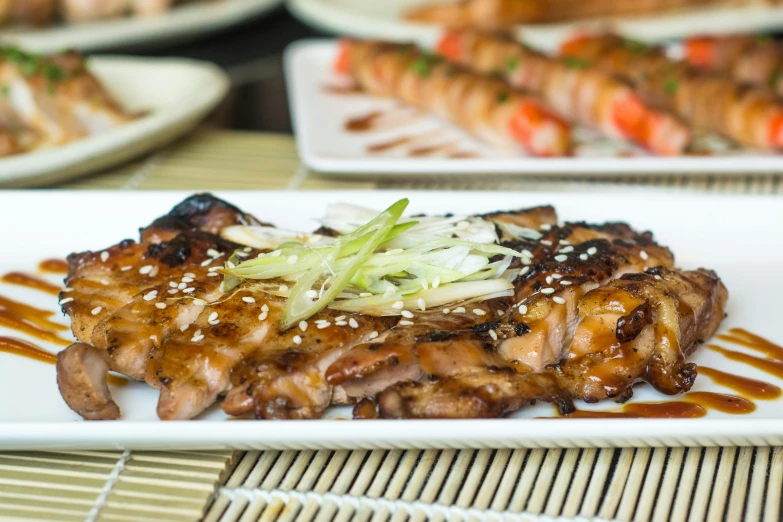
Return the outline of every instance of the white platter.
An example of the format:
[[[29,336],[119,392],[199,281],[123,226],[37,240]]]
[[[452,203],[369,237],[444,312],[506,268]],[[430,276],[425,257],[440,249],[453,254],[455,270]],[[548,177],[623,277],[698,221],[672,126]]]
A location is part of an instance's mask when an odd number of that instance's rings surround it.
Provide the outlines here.
[[[65,49],[76,49],[86,51],[114,49],[122,47],[131,47],[135,49],[156,47],[192,39],[199,39],[209,34],[266,14],[282,4],[282,0],[224,0],[219,2],[196,3],[176,8],[161,16],[152,18],[125,18],[79,24],[57,25],[40,29],[18,28],[5,28],[0,31],[0,42],[21,46],[27,50],[45,53],[57,52]]]
[[[783,26],[783,7],[758,2],[741,7],[713,7],[640,18],[619,18],[601,21],[593,20],[571,23],[532,25],[516,28],[516,34],[531,45],[549,51],[556,49],[563,39],[579,31],[610,28],[620,34],[653,43],[700,33],[721,34],[735,32],[768,31]],[[393,1],[339,0],[289,0],[287,5],[290,11],[302,21],[322,30],[337,34],[365,38],[377,38],[398,41],[415,41],[422,44],[431,43],[439,33],[439,29],[433,25],[409,23],[400,16],[412,7],[441,0],[403,0]]]
[[[303,40],[290,45],[285,54],[286,79],[299,154],[304,164],[314,170],[325,173],[367,176],[382,175],[444,175],[489,173],[511,175],[562,175],[585,174],[616,175],[699,175],[778,172],[783,170],[783,156],[753,151],[742,151],[728,155],[677,157],[653,157],[582,130],[574,130],[592,151],[578,156],[563,158],[532,158],[513,151],[503,151],[480,142],[449,123],[430,115],[420,115],[402,124],[366,132],[350,132],[345,129],[346,121],[376,112],[386,113],[403,119],[412,112],[393,100],[356,93],[336,93],[326,87],[345,84],[345,79],[334,73],[332,64],[338,50],[334,40]],[[445,155],[426,157],[410,157],[406,155],[412,146],[398,147],[380,154],[367,152],[369,146],[394,142],[399,137],[428,136],[427,141],[416,146],[453,142],[458,150],[478,153],[478,158],[450,158]],[[617,157],[617,147],[625,147],[634,157]]]
[[[370,448],[437,447],[543,447],[663,445],[771,445],[783,443],[783,401],[756,401],[758,409],[750,415],[734,416],[712,411],[701,419],[532,419],[553,414],[552,406],[541,405],[525,410],[513,419],[448,421],[363,421],[325,420],[303,421],[230,421],[215,407],[199,420],[161,423],[155,417],[156,392],[140,383],[115,389],[115,397],[125,416],[120,421],[84,422],[66,407],[58,394],[53,366],[0,352],[0,451],[40,448]],[[303,230],[316,228],[312,218],[322,215],[328,202],[349,201],[380,209],[402,196],[411,198],[410,213],[459,211],[465,213],[552,203],[563,220],[625,220],[640,229],[653,229],[659,241],[673,248],[681,267],[711,267],[721,275],[730,293],[728,316],[720,331],[740,326],[778,343],[782,343],[780,297],[783,287],[779,266],[783,248],[775,239],[783,226],[783,198],[758,196],[680,195],[650,191],[609,195],[407,191],[403,192],[241,192],[217,194],[264,220]],[[33,271],[40,260],[89,249],[96,250],[137,235],[137,228],[148,223],[188,195],[180,192],[0,192],[0,220],[7,225],[1,235],[6,254],[0,258],[0,274],[14,270]],[[749,366],[731,361],[713,351],[700,349],[693,361],[781,386],[783,382]],[[22,287],[0,284],[0,295],[53,311],[58,309],[53,296]],[[657,401],[664,399],[648,386],[636,388],[635,401]],[[693,390],[729,391],[699,376]],[[339,408],[327,413],[331,419],[349,417],[351,412]],[[0,333],[33,341],[28,336],[0,328]],[[56,351],[56,346],[34,341],[49,350]],[[611,403],[591,407],[611,409]]]
[[[0,186],[28,186],[52,183],[113,166],[165,145],[193,128],[222,101],[230,86],[229,78],[217,67],[209,63],[183,59],[155,59],[124,57],[94,57],[87,64],[122,106],[131,113],[147,113],[139,119],[104,133],[73,142],[61,147],[45,149],[0,159]]]

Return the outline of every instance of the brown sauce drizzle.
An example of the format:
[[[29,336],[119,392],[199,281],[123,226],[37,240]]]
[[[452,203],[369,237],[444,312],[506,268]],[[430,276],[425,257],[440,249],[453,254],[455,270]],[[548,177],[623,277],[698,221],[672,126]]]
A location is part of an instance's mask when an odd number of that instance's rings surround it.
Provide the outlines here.
[[[449,155],[449,158],[456,159],[467,159],[478,158],[481,156],[478,154],[473,152],[459,151]]]
[[[450,151],[454,146],[454,142],[443,143],[434,145],[415,148],[409,151],[408,154],[409,157],[425,157],[432,156],[439,153],[445,153]]]
[[[367,147],[367,153],[379,153],[384,152],[398,148],[403,146],[411,142],[417,138],[410,136],[404,136],[392,140],[371,145]]]
[[[49,319],[54,313],[17,302],[0,295],[0,325],[25,333],[39,339],[65,346],[72,342],[58,336],[56,332],[69,330],[67,326],[54,322]]]
[[[42,291],[54,295],[58,295],[62,289],[62,287],[53,284],[40,278],[20,272],[12,272],[1,276],[0,281],[6,283],[26,287]]]
[[[705,416],[707,411],[702,405],[689,402],[677,401],[668,401],[670,402],[650,403],[635,403],[627,404],[618,410],[602,411],[593,411],[577,410],[569,414],[562,416],[566,418],[696,418]]]
[[[708,377],[717,384],[731,389],[746,397],[763,400],[773,400],[779,398],[782,392],[781,388],[769,383],[737,375],[724,372],[716,369],[703,366],[698,366],[698,374]]]
[[[749,400],[739,396],[712,392],[700,391],[687,393],[684,397],[686,401],[694,403],[707,409],[719,411],[732,414],[749,414],[756,410],[756,404]]]
[[[68,265],[67,261],[60,259],[48,259],[39,263],[38,267],[40,271],[59,274],[67,274],[68,270]]]
[[[353,132],[364,132],[373,129],[378,120],[383,117],[383,113],[379,111],[374,111],[365,115],[349,119],[344,126],[346,131]]]
[[[31,343],[22,340],[4,336],[0,336],[0,352],[7,353],[24,357],[48,364],[55,365],[57,361],[57,356],[40,348]],[[107,382],[112,385],[121,386],[126,385],[130,382],[125,378],[110,373],[107,377]]]
[[[715,336],[719,339],[736,344],[761,352],[768,356],[778,360],[783,361],[783,347],[772,342],[764,338],[740,328],[732,328],[729,335],[721,334]]]
[[[359,85],[355,84],[341,85],[333,85],[327,84],[323,86],[323,91],[329,93],[329,94],[346,95],[363,93],[364,92]]]
[[[783,362],[747,354],[743,352],[727,349],[720,346],[709,344],[708,348],[721,354],[729,359],[741,362],[775,376],[779,378],[783,378]]]

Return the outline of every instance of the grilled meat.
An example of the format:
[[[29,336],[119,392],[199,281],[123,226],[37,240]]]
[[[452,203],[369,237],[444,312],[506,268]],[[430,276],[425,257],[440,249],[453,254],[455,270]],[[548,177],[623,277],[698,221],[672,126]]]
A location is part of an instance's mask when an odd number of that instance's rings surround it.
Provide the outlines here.
[[[696,376],[696,366],[683,360],[700,341],[712,335],[722,319],[727,296],[725,288],[715,274],[706,270],[684,272],[657,267],[643,273],[626,275],[586,294],[579,302],[579,324],[566,362],[546,368],[541,372],[521,371],[508,365],[474,365],[442,378],[435,375],[428,381],[401,384],[388,388],[379,397],[380,414],[384,417],[416,417],[437,418],[496,417],[509,414],[536,400],[555,402],[563,414],[571,411],[571,397],[593,402],[609,397],[619,401],[630,399],[634,383],[646,381],[663,393],[673,394],[689,390]],[[481,341],[464,339],[473,349]],[[464,349],[461,344],[452,349]]]

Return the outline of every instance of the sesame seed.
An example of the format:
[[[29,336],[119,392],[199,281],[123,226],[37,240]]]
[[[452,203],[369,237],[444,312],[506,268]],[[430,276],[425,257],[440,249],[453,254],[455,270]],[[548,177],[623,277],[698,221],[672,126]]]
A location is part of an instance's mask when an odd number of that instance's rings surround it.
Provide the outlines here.
[[[359,327],[359,325],[355,318],[350,318],[348,322],[348,323],[350,327],[355,329]]]
[[[263,304],[261,308],[262,311],[264,312],[268,312],[269,310],[269,306],[267,304]]]
[[[404,305],[403,301],[396,301],[390,306],[394,309],[401,310],[404,306]]]
[[[645,261],[649,259],[649,257],[646,251],[641,251],[640,253],[640,257]]]
[[[252,247],[248,247],[250,246],[243,248],[243,252],[250,253],[248,252],[252,252]]]
[[[201,267],[205,267],[211,264],[214,261],[211,259],[205,259],[200,265]]]
[[[195,342],[194,343],[202,341],[205,337],[204,335],[195,335],[191,340],[191,342]]]
[[[158,294],[158,290],[154,290],[144,295],[143,299],[146,301],[150,301],[156,298]]]
[[[241,298],[243,302],[251,304],[256,302],[255,298],[247,296]]]
[[[548,240],[541,240],[540,243],[546,246],[551,246],[553,245],[552,241]]]
[[[330,322],[326,321],[327,322],[319,323],[316,325],[317,329],[324,329],[330,326],[331,324]]]
[[[102,311],[102,307],[101,306],[95,307],[97,308],[92,309],[91,314],[93,315],[97,315]]]
[[[168,283],[171,288],[177,288],[178,286],[178,285],[175,281],[172,281]]]
[[[551,284],[553,280],[552,276],[547,276],[546,279],[545,278],[547,284]]]
[[[400,320],[398,323],[399,325],[406,326],[412,325],[415,324],[411,321],[405,320]]]
[[[159,302],[155,304],[156,308],[160,309],[162,310],[167,308],[167,307],[166,303],[160,302]]]
[[[167,291],[169,292],[168,293],[172,295],[179,293],[177,289],[171,289]]]
[[[210,272],[206,275],[209,277],[216,277],[220,276],[220,274],[216,272]]]
[[[528,266],[524,266],[520,271],[519,275],[522,276],[526,275],[530,270],[530,267]]]
[[[329,321],[323,319],[320,319],[313,321],[317,324],[324,323],[328,323]]]
[[[235,254],[237,257],[244,258],[248,257],[249,255],[248,253],[241,251],[236,251]]]
[[[565,304],[565,299],[561,297],[557,296],[556,296],[552,298],[554,302],[560,304]]]
[[[187,283],[183,282],[177,285],[177,288],[181,290],[184,289],[188,287]]]
[[[573,284],[570,281],[566,280],[561,280],[560,283],[561,285],[566,286]]]
[[[180,327],[180,331],[183,332],[187,330],[190,326],[190,324],[185,324]]]
[[[231,261],[227,261],[226,263],[226,267],[229,269],[233,269],[237,266]]]
[[[467,310],[463,307],[458,307],[453,310],[454,313],[465,313],[466,311]]]
[[[587,249],[586,253],[589,255],[593,255],[597,253],[597,248],[595,247],[591,247]]]
[[[281,286],[280,284],[279,291],[282,292],[286,292],[290,289],[289,288],[287,285],[283,284]]]
[[[183,282],[181,283],[190,283],[194,281],[194,279],[186,276],[187,277],[183,277],[181,281]]]
[[[532,258],[533,256],[532,252],[526,249],[523,249],[521,252],[523,255],[529,258]]]
[[[306,296],[311,299],[314,299],[318,297],[318,292],[315,290],[310,290],[306,291]]]
[[[526,315],[528,310],[527,306],[522,304],[520,305],[519,306],[519,313],[522,315]]]
[[[59,301],[59,305],[61,305],[61,306],[74,301],[74,298],[72,297],[68,297]]]
[[[215,258],[219,257],[221,254],[221,253],[214,249],[210,248],[206,252],[208,256],[214,259]]]
[[[108,259],[109,259],[110,255],[108,251],[105,251],[101,253],[100,256],[101,261],[105,263]]]
[[[143,275],[147,275],[148,274],[152,271],[153,267],[152,265],[145,265],[139,269],[139,273]]]
[[[448,314],[450,313],[450,309],[449,308],[445,308],[442,310],[443,314]]]
[[[337,317],[334,319],[337,321],[343,321],[347,318],[346,317],[345,315],[341,315]]]
[[[663,279],[660,275],[656,275],[653,277],[657,280],[663,280]]]
[[[586,254],[580,254],[579,259],[585,261],[588,259],[588,255]]]
[[[473,309],[472,312],[476,315],[481,316],[486,315],[486,312],[484,310],[480,309]]]
[[[211,324],[218,320],[218,312],[213,312],[209,315],[208,320],[208,322]]]
[[[554,257],[555,261],[560,262],[564,262],[568,259],[566,255],[558,255]]]
[[[300,345],[302,342],[302,338],[298,335],[297,335],[293,337],[293,341],[296,345]]]
[[[193,293],[195,290],[194,286],[189,288],[185,288],[182,292],[188,294]]]
[[[336,321],[335,324],[337,326],[346,326],[348,323],[345,321]]]
[[[182,274],[186,277],[194,278],[197,276],[193,273],[189,272]]]
[[[300,320],[298,327],[299,325],[300,330],[303,332],[307,330],[308,324],[306,320],[302,320],[301,322]]]
[[[570,245],[570,243],[569,241],[564,239],[560,239],[559,242],[562,245],[567,246],[565,245]]]
[[[258,315],[258,320],[263,321],[267,319],[268,314],[269,313],[265,311]]]
[[[217,266],[213,266],[215,267],[210,267],[208,270],[208,272],[215,272],[219,270],[221,268]]]
[[[553,293],[555,292],[554,288],[543,288],[542,290],[541,288],[541,293],[544,294],[548,295]]]
[[[496,341],[498,338],[497,333],[493,330],[495,329],[490,329],[488,332],[491,338]]]
[[[64,287],[61,291],[61,293],[65,293],[72,292],[74,289],[70,287]]]
[[[432,282],[432,288],[436,289],[437,288],[440,286],[441,280],[440,276],[435,276],[435,277]]]
[[[418,298],[417,301],[417,305],[421,311],[425,311],[426,309],[426,303],[424,299],[422,298]]]
[[[573,252],[574,251],[574,247],[572,246],[567,246],[563,248],[559,250],[559,252],[564,254]]]
[[[409,319],[414,317],[414,314],[411,312],[407,310],[402,310],[401,313],[402,316]]]
[[[121,268],[121,271],[124,272],[132,270],[133,267],[131,266],[125,266]]]
[[[377,338],[379,335],[380,334],[376,331],[374,331],[369,334],[369,338],[372,339]]]
[[[287,260],[287,264],[295,264],[298,260],[299,259],[297,255],[290,255]]]
[[[496,310],[496,314],[498,317],[502,317],[504,315],[504,311],[502,310]]]
[[[546,231],[551,230],[552,226],[553,225],[547,224],[543,224],[540,226],[540,230]]]
[[[550,276],[554,279],[561,279],[563,276],[559,274],[555,273],[554,273]]]

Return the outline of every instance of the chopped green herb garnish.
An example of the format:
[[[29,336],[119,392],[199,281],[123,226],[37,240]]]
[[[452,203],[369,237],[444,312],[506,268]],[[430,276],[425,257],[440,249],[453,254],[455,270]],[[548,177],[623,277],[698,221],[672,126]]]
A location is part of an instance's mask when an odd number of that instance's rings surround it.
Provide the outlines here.
[[[756,41],[761,44],[769,44],[773,42],[773,38],[769,35],[767,34],[761,34],[756,36]]]
[[[634,52],[641,52],[649,50],[649,46],[641,42],[633,40],[628,39],[624,39],[623,44],[625,48]]]
[[[586,69],[590,67],[590,63],[585,60],[573,57],[563,57],[563,63],[568,67],[574,69]]]
[[[8,84],[3,84],[0,88],[0,95],[1,93],[3,97],[8,97],[10,94],[10,88]]]
[[[676,80],[672,79],[667,79],[669,80],[666,80],[663,86],[665,92],[669,95],[673,95],[675,94],[678,87],[678,83]]]
[[[518,57],[516,56],[510,56],[506,61],[506,69],[509,71],[514,71],[519,67],[520,61]]]
[[[422,77],[428,76],[431,72],[433,65],[439,61],[439,58],[433,55],[427,54],[423,54],[417,58],[411,65],[412,70],[418,75]]]
[[[0,47],[0,59],[4,59],[12,63],[18,67],[24,75],[29,77],[41,74],[48,82],[58,82],[68,78],[68,72],[60,66],[54,62],[47,56],[24,52],[17,48],[13,47]]]
[[[509,99],[509,93],[505,91],[500,91],[499,93],[498,91],[496,98],[498,103],[506,103]]]

